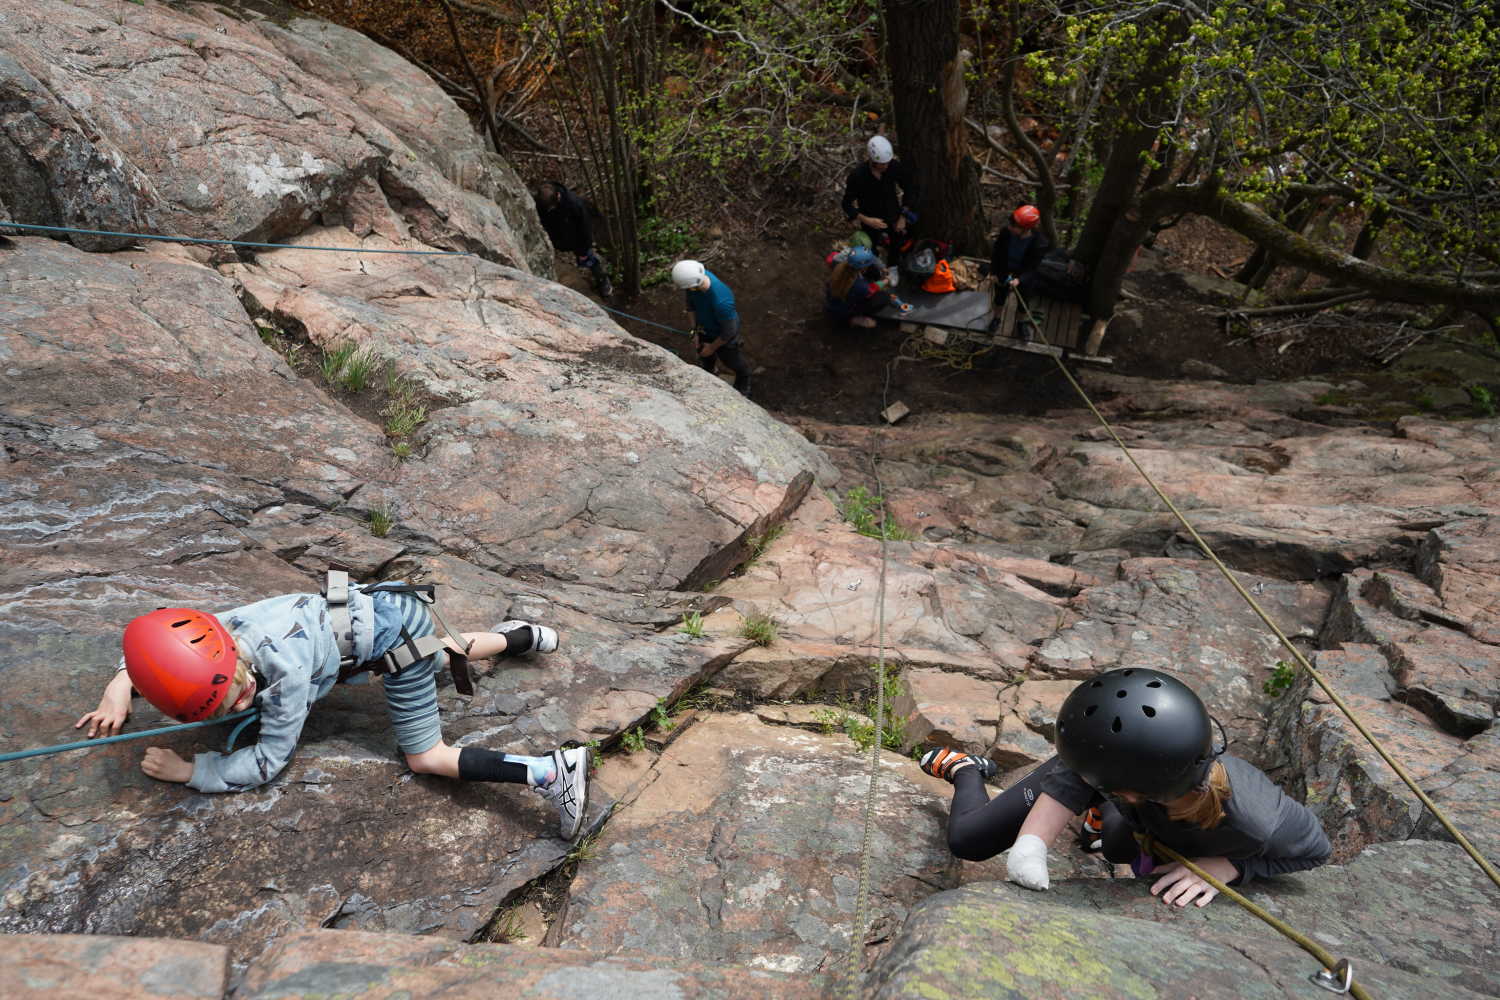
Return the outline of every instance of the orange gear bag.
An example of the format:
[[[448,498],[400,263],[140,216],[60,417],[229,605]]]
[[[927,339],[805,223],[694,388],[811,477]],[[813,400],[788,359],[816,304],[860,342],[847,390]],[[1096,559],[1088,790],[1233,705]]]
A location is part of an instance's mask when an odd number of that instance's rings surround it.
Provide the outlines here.
[[[930,293],[944,293],[956,291],[956,286],[951,268],[947,259],[938,258],[933,272],[921,285],[922,289]]]

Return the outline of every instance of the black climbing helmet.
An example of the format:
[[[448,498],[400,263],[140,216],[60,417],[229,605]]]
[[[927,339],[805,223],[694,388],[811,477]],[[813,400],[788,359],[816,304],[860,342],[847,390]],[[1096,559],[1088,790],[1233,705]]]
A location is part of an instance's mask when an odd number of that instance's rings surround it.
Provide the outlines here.
[[[1167,674],[1146,668],[1124,668],[1107,671],[1079,685],[1066,699],[1057,717],[1057,752],[1063,763],[1096,789],[1106,792],[1134,791],[1155,802],[1168,802],[1201,785],[1215,756],[1210,715],[1200,699],[1186,684]]]

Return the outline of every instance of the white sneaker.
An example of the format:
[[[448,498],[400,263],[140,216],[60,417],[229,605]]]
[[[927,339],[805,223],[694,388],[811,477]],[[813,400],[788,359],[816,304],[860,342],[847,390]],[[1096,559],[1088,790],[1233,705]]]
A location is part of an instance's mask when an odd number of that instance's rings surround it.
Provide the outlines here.
[[[495,625],[490,632],[503,633],[522,626],[529,626],[533,631],[534,641],[530,652],[549,653],[555,651],[560,643],[557,631],[550,627],[522,620],[508,620]]]
[[[587,807],[587,778],[590,752],[585,747],[553,751],[553,761],[556,775],[551,784],[535,789],[556,806],[559,812],[560,834],[563,839],[571,841],[577,836],[582,825]]]

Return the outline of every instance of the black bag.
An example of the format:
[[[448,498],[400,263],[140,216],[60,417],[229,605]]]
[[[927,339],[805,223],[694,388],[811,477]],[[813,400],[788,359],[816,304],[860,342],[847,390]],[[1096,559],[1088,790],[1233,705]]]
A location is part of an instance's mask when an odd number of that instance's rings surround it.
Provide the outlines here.
[[[1089,288],[1087,268],[1080,262],[1073,259],[1066,249],[1052,248],[1046,252],[1027,282],[1031,293],[1064,302],[1083,302],[1087,297]]]
[[[935,273],[938,259],[948,259],[951,245],[937,240],[925,239],[916,243],[901,261],[901,271],[904,279],[915,285],[919,285]]]

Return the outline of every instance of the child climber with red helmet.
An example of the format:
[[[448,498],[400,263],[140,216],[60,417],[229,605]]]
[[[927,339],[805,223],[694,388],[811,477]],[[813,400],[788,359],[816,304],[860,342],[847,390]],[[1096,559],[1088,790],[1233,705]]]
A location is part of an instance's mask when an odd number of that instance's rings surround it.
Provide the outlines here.
[[[1073,818],[1096,806],[1102,817],[1101,849],[1107,861],[1131,864],[1137,875],[1157,878],[1150,891],[1168,904],[1205,906],[1218,894],[1213,886],[1179,863],[1163,864],[1141,851],[1134,834],[1148,833],[1225,884],[1245,884],[1256,878],[1310,869],[1328,862],[1332,848],[1317,819],[1305,806],[1288,797],[1256,767],[1213,746],[1211,718],[1196,694],[1176,678],[1153,669],[1129,668],[1106,671],[1074,688],[1057,715],[1056,755],[993,800],[988,798],[983,782],[999,770],[989,759],[942,748],[929,751],[920,762],[923,770],[955,785],[948,835],[952,853],[966,860],[985,860],[1008,848],[1007,877],[1026,888],[1048,889],[1047,849]]]
[[[379,663],[391,652],[434,634],[428,605],[411,593],[349,586],[345,655],[333,627],[347,619],[332,614],[327,597],[309,592],[273,597],[217,615],[189,609],[162,609],[134,619],[124,630],[122,662],[96,709],[79,718],[74,728],[88,727],[88,737],[117,734],[129,714],[132,688],[166,714],[186,723],[259,706],[259,741],[232,753],[202,752],[187,761],[168,748],[146,749],[141,770],[159,780],[184,783],[201,792],[243,791],[269,782],[288,764],[313,703],[354,672],[350,665]],[[522,783],[538,791],[558,808],[562,837],[571,840],[578,834],[587,804],[588,749],[557,749],[544,756],[520,756],[478,747],[452,747],[443,740],[439,725],[435,675],[446,653],[440,649],[385,676],[384,693],[397,741],[411,771],[475,781]],[[465,650],[448,637],[442,643],[452,653],[478,658],[554,652],[559,638],[553,628],[524,621],[505,621],[487,633],[464,633]]]

